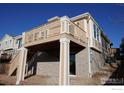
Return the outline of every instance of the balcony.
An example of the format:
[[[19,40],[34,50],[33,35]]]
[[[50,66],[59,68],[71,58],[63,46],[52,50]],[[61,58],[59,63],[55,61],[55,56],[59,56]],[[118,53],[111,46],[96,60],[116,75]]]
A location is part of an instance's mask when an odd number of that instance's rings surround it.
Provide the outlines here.
[[[23,36],[24,40],[24,46],[27,47],[43,43],[53,41],[58,40],[62,37],[67,36],[71,40],[76,43],[81,44],[81,45],[87,43],[86,32],[78,26],[69,20],[70,19],[64,18],[60,18],[62,19],[55,20],[57,21],[49,22],[48,23],[34,29],[30,31],[26,32],[25,31],[25,36]]]

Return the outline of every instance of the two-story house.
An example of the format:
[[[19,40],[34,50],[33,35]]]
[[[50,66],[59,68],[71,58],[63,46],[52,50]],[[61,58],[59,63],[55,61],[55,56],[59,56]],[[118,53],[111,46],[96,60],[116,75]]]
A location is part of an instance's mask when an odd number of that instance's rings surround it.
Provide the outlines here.
[[[11,75],[17,67],[17,80],[16,84],[18,84],[22,81],[24,81],[24,77],[30,74],[36,75],[40,75],[45,77],[51,82],[54,84],[66,85],[71,84],[73,83],[71,79],[73,78],[74,79],[75,77],[75,82],[79,82],[77,78],[77,77],[86,78],[92,78],[92,75],[100,69],[105,63],[108,55],[107,54],[107,50],[110,46],[111,42],[110,41],[105,35],[102,30],[102,29],[94,19],[89,13],[86,13],[70,18],[68,16],[58,17],[58,16],[48,19],[47,23],[33,29],[22,34],[22,47],[20,51],[16,57],[11,63],[13,63],[10,68],[9,75]]]

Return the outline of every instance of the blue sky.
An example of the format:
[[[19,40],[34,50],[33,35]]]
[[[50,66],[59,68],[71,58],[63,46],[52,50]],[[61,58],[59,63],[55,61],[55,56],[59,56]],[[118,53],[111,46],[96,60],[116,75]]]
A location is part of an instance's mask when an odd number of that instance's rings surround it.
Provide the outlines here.
[[[38,26],[48,21],[46,20],[54,16],[62,16],[66,15],[70,17],[71,17],[87,12],[91,13],[91,14],[102,28],[103,29],[105,33],[113,43],[115,45],[112,47],[119,47],[120,42],[122,37],[124,37],[124,4],[0,4],[0,38],[2,38],[6,33],[14,36]]]

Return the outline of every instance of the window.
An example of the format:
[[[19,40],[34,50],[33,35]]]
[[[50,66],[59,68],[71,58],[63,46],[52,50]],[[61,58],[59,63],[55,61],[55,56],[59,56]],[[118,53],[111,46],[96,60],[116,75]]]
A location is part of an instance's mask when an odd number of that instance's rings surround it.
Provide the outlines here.
[[[10,45],[12,41],[13,40],[10,40]]]
[[[97,28],[96,30],[96,25],[94,23],[94,38],[96,38],[96,36],[97,30],[96,32]]]
[[[16,44],[18,44],[18,40],[16,40]]]
[[[6,40],[6,44],[7,46],[7,42]]]
[[[99,28],[97,28],[97,39],[99,42]]]
[[[100,41],[100,28],[98,27],[94,24],[94,38],[99,41]]]

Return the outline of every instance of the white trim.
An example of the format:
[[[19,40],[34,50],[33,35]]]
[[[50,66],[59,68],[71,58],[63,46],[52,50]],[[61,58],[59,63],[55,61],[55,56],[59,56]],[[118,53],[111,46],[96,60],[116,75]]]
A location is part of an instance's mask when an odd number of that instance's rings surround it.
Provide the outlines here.
[[[77,75],[69,75],[69,77],[77,77]]]
[[[23,49],[24,53],[23,56],[24,54],[23,58],[23,62],[22,73],[22,82],[24,80],[26,67],[27,55],[28,50],[25,48],[24,47],[24,51]]]
[[[61,25],[61,29],[60,31],[61,35],[63,33],[69,33],[69,25],[68,21],[70,21],[69,17],[65,16],[64,16],[60,18]]]
[[[65,37],[66,38],[62,38],[61,37],[60,42],[66,42],[70,43],[70,40],[69,39]]]
[[[91,19],[89,21],[89,31],[90,35],[89,33],[90,37],[89,35],[90,40],[90,44],[89,44],[91,48],[93,45],[93,23]]]

